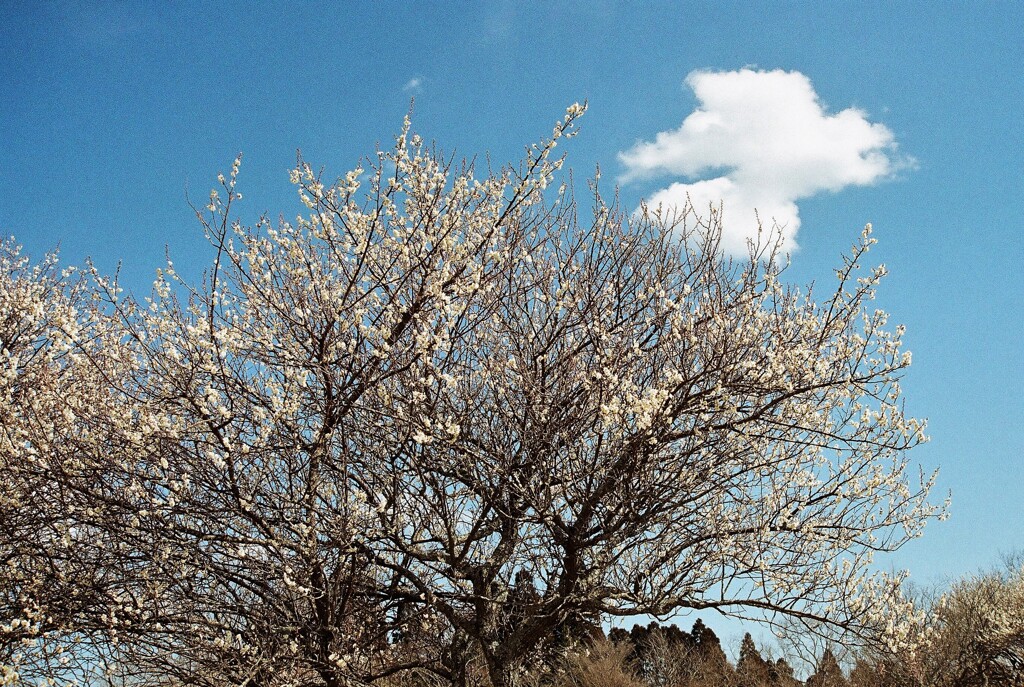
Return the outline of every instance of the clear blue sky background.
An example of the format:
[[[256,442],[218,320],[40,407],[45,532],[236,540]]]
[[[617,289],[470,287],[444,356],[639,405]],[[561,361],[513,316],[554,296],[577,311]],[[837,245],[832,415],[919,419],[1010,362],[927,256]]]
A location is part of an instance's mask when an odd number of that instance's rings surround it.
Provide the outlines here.
[[[893,131],[901,153],[915,157],[917,167],[875,185],[822,194],[799,203],[802,225],[790,275],[794,281],[831,283],[831,269],[865,222],[873,221],[880,244],[871,256],[891,269],[879,300],[907,330],[915,362],[904,384],[911,412],[929,419],[932,442],[914,453],[926,469],[942,468],[937,498],[952,490],[952,518],[883,563],[910,571],[921,582],[939,581],[994,563],[1000,551],[1024,548],[1024,473],[1020,440],[1024,422],[1024,365],[1021,354],[1024,241],[1024,3],[744,2],[684,3],[557,2],[280,4],[189,3],[0,3],[0,234],[13,235],[36,256],[60,243],[65,262],[80,263],[89,255],[106,271],[122,260],[125,283],[145,290],[168,248],[178,267],[203,264],[208,256],[184,193],[201,202],[238,151],[245,151],[241,182],[245,217],[300,211],[286,176],[300,147],[306,159],[338,176],[395,134],[415,94],[414,128],[465,157],[489,152],[495,164],[513,160],[577,99],[590,101],[582,132],[566,149],[580,181],[600,163],[607,183],[625,171],[616,154],[679,125],[698,103],[683,81],[692,70],[785,69],[805,74],[831,113],[854,105]],[[622,200],[629,207],[657,187],[643,181],[622,186]]]

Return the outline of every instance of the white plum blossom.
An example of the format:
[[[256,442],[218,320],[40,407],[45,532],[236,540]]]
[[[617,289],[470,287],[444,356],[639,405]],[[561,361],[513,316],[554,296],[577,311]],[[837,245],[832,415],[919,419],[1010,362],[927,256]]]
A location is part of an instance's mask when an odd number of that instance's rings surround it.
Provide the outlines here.
[[[905,623],[888,600],[899,582],[873,573],[873,553],[899,548],[942,510],[927,501],[930,479],[914,480],[906,451],[924,440],[922,423],[905,414],[899,380],[910,361],[884,314],[867,307],[885,270],[858,271],[873,240],[868,227],[840,268],[836,288],[822,301],[783,283],[777,244],[754,246],[747,261],[720,255],[721,226],[687,216],[626,215],[595,191],[587,223],[569,192],[546,191],[561,174],[556,142],[572,135],[585,106],[573,104],[548,138],[529,148],[520,165],[478,177],[472,165],[456,166],[405,128],[367,174],[361,166],[331,183],[301,159],[289,176],[305,212],[294,220],[243,226],[233,217],[240,157],[197,213],[211,246],[211,265],[201,285],[187,283],[168,262],[145,300],[123,295],[115,280],[60,269],[52,255],[33,265],[10,241],[0,246],[0,464],[8,484],[0,499],[9,564],[0,571],[1,608],[4,676],[87,683],[101,671],[203,684],[341,684],[370,681],[404,668],[442,670],[442,657],[464,646],[478,646],[493,680],[501,683],[564,624],[589,614],[627,615],[709,607],[740,616],[755,608],[859,633],[893,617],[896,636]]]

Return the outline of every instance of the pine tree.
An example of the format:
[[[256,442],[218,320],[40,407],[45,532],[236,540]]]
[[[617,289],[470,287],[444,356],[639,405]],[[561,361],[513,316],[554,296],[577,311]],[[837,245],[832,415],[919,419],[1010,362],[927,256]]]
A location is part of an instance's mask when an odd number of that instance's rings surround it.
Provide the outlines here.
[[[770,665],[760,654],[749,632],[744,635],[741,645],[739,656],[736,667],[740,687],[760,687],[769,685],[772,677]]]
[[[817,666],[815,673],[809,677],[806,683],[806,687],[848,687],[849,684],[844,675],[833,653],[830,648],[826,648]]]
[[[721,646],[721,642],[715,633],[703,623],[699,618],[694,624],[690,634],[693,641],[694,649],[696,684],[709,685],[733,684],[735,676],[735,670],[728,660]]]
[[[794,676],[794,669],[785,659],[780,657],[775,663],[770,665],[771,671],[771,678],[772,684],[781,687],[799,687],[800,683]]]
[[[858,659],[851,672],[849,678],[850,687],[880,687],[885,684],[884,676],[877,665],[862,658]]]

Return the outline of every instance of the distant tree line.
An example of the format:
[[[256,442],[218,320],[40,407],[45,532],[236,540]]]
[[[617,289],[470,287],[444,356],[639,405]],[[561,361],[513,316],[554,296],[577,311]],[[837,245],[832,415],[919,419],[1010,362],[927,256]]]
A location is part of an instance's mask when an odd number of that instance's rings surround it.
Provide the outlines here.
[[[699,618],[688,633],[675,625],[661,625],[653,622],[646,626],[636,625],[629,631],[619,628],[612,629],[607,639],[614,645],[629,648],[624,655],[624,668],[644,684],[653,687],[795,687],[802,685],[810,687],[845,687],[849,684],[832,650],[825,648],[806,682],[796,678],[794,666],[784,657],[763,657],[749,632],[744,635],[735,664],[729,661],[715,632]]]
[[[728,660],[715,633],[698,619],[689,633],[674,625],[635,625],[630,631],[614,627],[607,636],[611,646],[596,652],[608,678],[618,668],[625,683],[655,687],[930,687],[1018,687],[1024,684],[1024,555],[1009,556],[1001,568],[959,580],[946,589],[917,592],[911,635],[891,646],[880,640],[843,653],[845,670],[831,647],[826,646],[812,659],[813,669],[804,682],[797,678],[790,659],[763,657],[748,632],[743,638],[735,665]]]

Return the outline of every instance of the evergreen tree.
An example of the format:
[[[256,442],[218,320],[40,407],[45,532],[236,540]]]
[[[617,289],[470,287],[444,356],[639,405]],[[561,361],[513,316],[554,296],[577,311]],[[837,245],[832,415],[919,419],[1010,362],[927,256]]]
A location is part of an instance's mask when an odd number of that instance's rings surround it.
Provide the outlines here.
[[[683,631],[676,625],[668,625],[662,626],[654,621],[646,626],[635,625],[628,634],[622,629],[613,630],[609,637],[613,642],[628,641],[631,647],[627,657],[636,676],[649,685],[671,684],[677,673],[688,670],[693,642],[690,634]]]
[[[612,627],[608,633],[608,640],[617,645],[631,643],[630,633],[626,629],[619,627]]]
[[[771,683],[780,687],[799,687],[800,681],[795,678],[793,668],[785,659],[780,657],[772,664],[770,664],[771,672]]]
[[[772,673],[770,665],[760,654],[749,632],[743,636],[736,668],[740,687],[761,687],[771,684]]]
[[[826,648],[817,666],[815,673],[809,677],[806,683],[806,687],[848,687],[848,683],[833,653],[830,648]]]
[[[694,648],[692,654],[695,659],[694,674],[696,678],[695,685],[714,685],[733,684],[735,676],[735,670],[728,660],[716,634],[699,619],[694,624],[690,634],[692,639]]]
[[[880,670],[880,666],[861,658],[857,660],[849,676],[849,681],[850,687],[881,687],[890,683],[885,680],[884,671]]]

